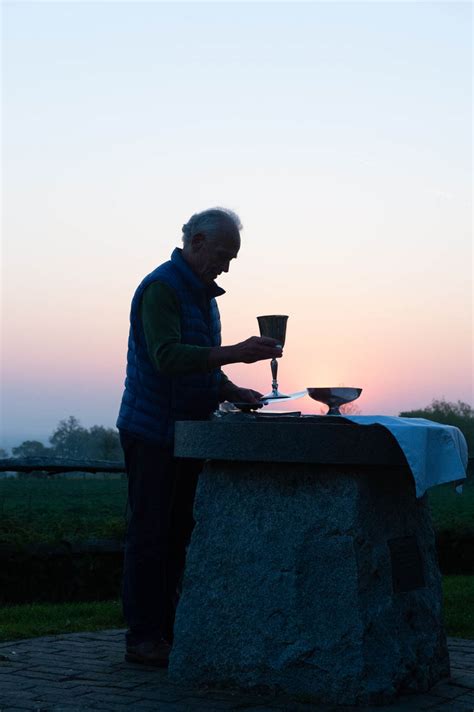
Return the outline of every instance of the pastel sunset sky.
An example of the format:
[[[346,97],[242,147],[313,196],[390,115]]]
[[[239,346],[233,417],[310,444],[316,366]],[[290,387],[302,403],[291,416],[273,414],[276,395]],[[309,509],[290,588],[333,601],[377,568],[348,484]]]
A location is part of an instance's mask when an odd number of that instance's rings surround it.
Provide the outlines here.
[[[0,445],[8,448],[26,439],[46,439],[61,419],[75,414],[87,428],[94,424],[114,426],[123,386],[130,299],[139,281],[181,244],[181,226],[193,213],[219,204],[237,211],[244,226],[240,256],[219,282],[227,293],[219,299],[225,345],[258,333],[256,315],[272,313],[289,314],[286,349],[280,364],[280,387],[288,392],[311,386],[355,386],[364,388],[358,404],[363,414],[390,414],[425,406],[434,398],[472,402],[472,16],[470,2],[3,2],[3,50],[2,431]],[[226,371],[235,382],[267,392],[271,371],[267,363],[229,366]],[[293,403],[305,412],[319,412],[319,406],[307,397]]]

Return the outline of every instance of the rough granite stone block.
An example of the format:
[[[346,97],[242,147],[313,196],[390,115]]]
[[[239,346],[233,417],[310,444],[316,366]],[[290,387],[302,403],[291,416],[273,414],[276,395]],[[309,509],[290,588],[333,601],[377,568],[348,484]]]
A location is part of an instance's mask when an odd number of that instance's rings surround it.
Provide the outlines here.
[[[449,662],[441,610],[441,583],[427,498],[416,500],[411,476],[404,468],[333,467],[294,463],[208,461],[200,478],[195,503],[196,524],[188,553],[182,595],[178,606],[169,675],[174,680],[193,685],[207,684],[286,693],[317,703],[342,704],[385,704],[405,690],[426,692],[436,681],[449,674]],[[392,574],[392,565],[406,580],[395,583]],[[413,590],[394,591],[397,585]]]

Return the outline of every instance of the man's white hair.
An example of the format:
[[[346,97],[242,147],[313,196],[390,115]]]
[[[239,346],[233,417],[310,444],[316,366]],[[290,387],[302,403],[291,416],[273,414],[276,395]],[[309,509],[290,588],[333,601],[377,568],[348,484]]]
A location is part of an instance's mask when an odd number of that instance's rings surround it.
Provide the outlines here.
[[[182,241],[185,246],[189,244],[194,236],[201,233],[210,239],[214,239],[224,232],[242,230],[242,225],[240,219],[237,214],[229,209],[220,207],[216,207],[194,214],[182,228]]]

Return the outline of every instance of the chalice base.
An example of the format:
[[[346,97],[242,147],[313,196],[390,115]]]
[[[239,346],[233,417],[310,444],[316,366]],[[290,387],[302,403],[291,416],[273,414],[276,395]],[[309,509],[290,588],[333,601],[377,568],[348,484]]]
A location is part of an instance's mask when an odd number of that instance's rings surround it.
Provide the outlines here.
[[[283,400],[289,398],[290,398],[290,396],[282,393],[280,391],[276,390],[262,397],[261,401],[272,400],[272,401],[279,400]]]

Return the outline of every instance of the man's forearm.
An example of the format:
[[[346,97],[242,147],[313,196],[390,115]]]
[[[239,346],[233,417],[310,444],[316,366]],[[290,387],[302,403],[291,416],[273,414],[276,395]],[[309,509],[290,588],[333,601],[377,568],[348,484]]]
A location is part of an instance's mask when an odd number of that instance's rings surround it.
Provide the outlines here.
[[[208,370],[208,365],[207,361],[210,348],[178,343],[167,343],[157,346],[152,359],[158,371],[169,376],[177,376],[192,373],[201,373]]]
[[[212,347],[209,352],[208,357],[208,365],[209,371],[227,364],[236,363],[239,361],[238,347],[235,344],[230,346],[226,346]]]

